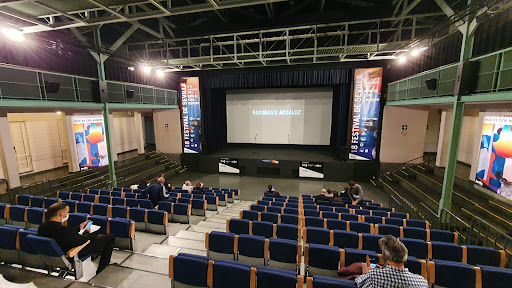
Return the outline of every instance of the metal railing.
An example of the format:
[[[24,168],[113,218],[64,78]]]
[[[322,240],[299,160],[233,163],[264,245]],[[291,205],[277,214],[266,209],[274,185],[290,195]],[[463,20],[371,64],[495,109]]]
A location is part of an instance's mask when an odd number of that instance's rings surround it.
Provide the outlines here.
[[[63,101],[89,103],[94,102],[93,94],[97,79],[95,78],[78,76],[3,64],[0,64],[0,100],[25,100],[48,101]],[[108,99],[108,103],[141,104],[166,105],[178,105],[178,92],[174,90],[163,89],[145,85],[112,81],[107,81]],[[59,87],[53,91],[51,90],[56,87],[54,83],[58,83]]]
[[[373,178],[374,179],[379,178],[396,170],[398,170],[411,166],[416,165],[421,163],[415,163],[420,159],[422,159],[422,163],[423,163],[427,165],[427,167],[432,167],[431,163],[433,159],[435,162],[435,156],[434,158],[431,154],[427,154],[427,158],[425,163],[425,155],[420,156],[402,163],[391,166],[384,169],[380,169],[377,173]]]
[[[394,101],[415,99],[453,96],[456,79],[457,75],[458,63],[454,63],[420,73],[414,75],[388,84],[388,88],[387,101]],[[502,50],[470,59],[469,61],[479,61],[480,63],[476,93],[493,93],[512,90],[512,81],[509,80],[512,78],[512,47]],[[436,78],[437,86],[435,90],[429,90],[424,81]]]

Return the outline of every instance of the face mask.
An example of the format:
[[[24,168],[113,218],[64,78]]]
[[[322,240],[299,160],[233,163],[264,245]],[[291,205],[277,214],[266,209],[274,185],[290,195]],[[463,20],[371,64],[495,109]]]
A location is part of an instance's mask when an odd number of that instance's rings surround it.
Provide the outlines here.
[[[63,223],[67,221],[69,217],[69,213],[65,218],[63,218],[61,222]]]

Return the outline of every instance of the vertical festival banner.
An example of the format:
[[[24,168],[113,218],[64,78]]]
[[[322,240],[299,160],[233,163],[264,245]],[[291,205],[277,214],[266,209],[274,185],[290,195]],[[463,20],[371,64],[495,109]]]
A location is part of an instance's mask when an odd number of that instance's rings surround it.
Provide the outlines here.
[[[80,168],[87,167],[96,167],[108,165],[108,156],[105,136],[103,115],[99,114],[100,115],[77,115],[72,117],[73,129],[78,160]]]
[[[352,123],[349,159],[362,160],[374,160],[376,157],[376,148],[378,133],[378,127],[382,78],[383,70],[381,66],[374,68],[368,68],[356,69],[354,77],[354,88],[352,114]]]
[[[183,141],[184,153],[197,153],[201,152],[201,139],[200,141],[201,119],[200,94],[199,85],[199,77],[187,77],[181,79],[180,83],[181,91],[181,105],[183,133]]]

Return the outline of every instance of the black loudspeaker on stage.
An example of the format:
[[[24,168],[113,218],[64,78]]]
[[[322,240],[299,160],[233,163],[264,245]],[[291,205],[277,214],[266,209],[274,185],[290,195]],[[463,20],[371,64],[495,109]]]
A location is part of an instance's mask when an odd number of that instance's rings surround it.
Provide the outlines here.
[[[467,95],[475,93],[477,87],[478,79],[478,74],[480,66],[480,61],[469,61],[471,62],[465,62],[461,63],[458,67],[457,74],[454,91],[454,95]]]
[[[425,80],[425,83],[428,90],[436,90],[437,88],[437,80],[438,79],[435,78],[431,79]]]
[[[107,83],[104,81],[96,80],[91,82],[92,84],[92,94],[94,102],[99,103],[107,103],[108,101],[108,96]]]
[[[131,99],[133,98],[135,93],[134,94],[134,90],[127,90],[125,91],[126,93],[126,97],[127,99]]]
[[[44,82],[45,88],[46,93],[58,93],[60,88],[60,84],[61,83],[57,82],[46,81]]]

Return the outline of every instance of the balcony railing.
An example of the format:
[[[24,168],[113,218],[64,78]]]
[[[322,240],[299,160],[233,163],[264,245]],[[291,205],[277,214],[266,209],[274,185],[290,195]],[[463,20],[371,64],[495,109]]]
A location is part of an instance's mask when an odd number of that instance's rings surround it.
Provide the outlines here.
[[[395,101],[417,99],[445,97],[453,95],[457,73],[457,63],[437,68],[417,74],[413,76],[388,84],[388,92],[387,101]],[[470,61],[479,61],[480,63],[476,93],[494,93],[512,90],[512,47],[503,50],[470,59]],[[435,90],[428,90],[425,81],[430,79],[437,79],[437,86]]]
[[[52,72],[27,68],[0,64],[0,100],[26,100],[49,101],[64,101],[89,103],[94,102],[93,93],[93,89],[96,79],[92,78]],[[108,99],[109,103],[141,104],[164,105],[178,105],[178,91],[157,88],[145,85],[112,81],[107,81]],[[56,82],[60,84],[58,92],[50,94],[52,82]],[[128,90],[130,95],[128,95],[133,97],[127,97]]]

